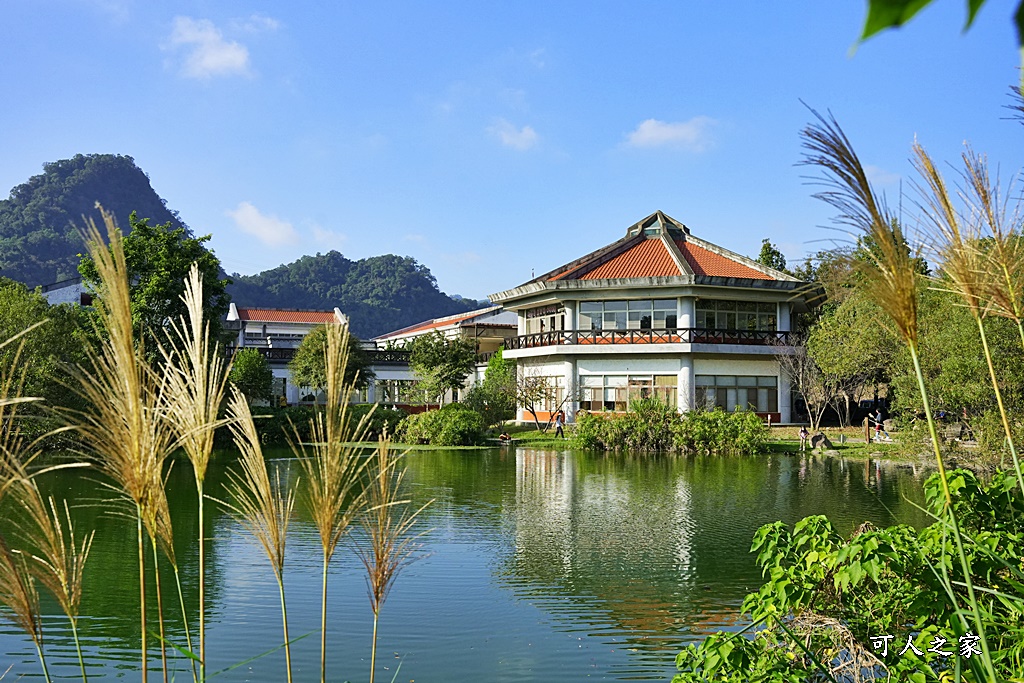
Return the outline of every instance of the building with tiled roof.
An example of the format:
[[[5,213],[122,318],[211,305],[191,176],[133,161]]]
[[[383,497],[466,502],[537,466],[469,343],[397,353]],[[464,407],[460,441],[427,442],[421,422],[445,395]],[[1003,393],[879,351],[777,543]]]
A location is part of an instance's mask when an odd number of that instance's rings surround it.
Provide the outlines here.
[[[303,397],[303,390],[292,383],[288,363],[307,334],[317,326],[329,323],[348,324],[348,319],[337,307],[330,311],[319,310],[278,309],[239,306],[231,302],[224,329],[236,332],[233,349],[255,348],[269,360],[275,379],[274,394],[285,399],[288,404],[297,404]]]
[[[488,358],[517,334],[517,315],[498,306],[490,306],[485,308],[449,316],[431,319],[378,336],[371,340],[380,349],[403,347],[417,337],[428,334],[439,333],[449,338],[462,337],[472,340],[476,348],[478,361],[474,374],[467,378],[466,385],[469,386],[482,379]],[[388,367],[374,368],[377,379],[370,399],[387,404],[407,406],[409,393],[416,380],[408,364],[394,364]],[[456,396],[447,396],[445,400],[458,400]]]
[[[693,235],[687,226],[659,211],[630,226],[621,239],[509,290],[491,295],[490,300],[517,314],[517,335],[505,344],[505,357],[517,359],[520,373],[545,378],[551,388],[547,410],[563,409],[570,418],[577,410],[624,411],[632,400],[654,395],[680,410],[719,406],[725,410],[748,409],[785,424],[792,420],[790,383],[776,357],[788,348],[791,315],[820,303],[821,290]]]

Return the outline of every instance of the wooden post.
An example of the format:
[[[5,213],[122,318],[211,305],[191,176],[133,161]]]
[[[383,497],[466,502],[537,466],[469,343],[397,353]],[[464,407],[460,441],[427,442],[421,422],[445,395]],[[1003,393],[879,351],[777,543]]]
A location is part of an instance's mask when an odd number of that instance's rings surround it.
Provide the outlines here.
[[[868,417],[865,417],[863,422],[865,431],[865,443],[867,444],[871,443],[870,426],[870,421]]]

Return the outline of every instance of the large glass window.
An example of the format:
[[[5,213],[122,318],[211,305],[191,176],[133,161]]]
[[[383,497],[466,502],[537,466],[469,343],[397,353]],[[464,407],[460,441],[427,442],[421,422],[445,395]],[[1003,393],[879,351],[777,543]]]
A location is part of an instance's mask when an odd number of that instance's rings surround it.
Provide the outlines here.
[[[675,298],[664,300],[645,300],[581,302],[579,312],[579,329],[584,331],[595,330],[651,330],[676,329],[677,307]]]
[[[695,312],[696,319],[695,326],[699,329],[739,330],[753,330],[776,331],[776,304],[761,302],[742,302],[722,300],[702,300],[696,301]]]
[[[673,409],[677,407],[677,375],[662,376],[640,375],[598,375],[580,377],[581,392],[580,401],[580,409],[592,411],[626,411],[632,401],[652,397],[657,398]]]
[[[778,412],[777,378],[773,376],[718,376],[696,375],[695,380],[696,407],[709,409],[720,408],[728,412],[739,410],[751,410],[762,413],[773,413]]]

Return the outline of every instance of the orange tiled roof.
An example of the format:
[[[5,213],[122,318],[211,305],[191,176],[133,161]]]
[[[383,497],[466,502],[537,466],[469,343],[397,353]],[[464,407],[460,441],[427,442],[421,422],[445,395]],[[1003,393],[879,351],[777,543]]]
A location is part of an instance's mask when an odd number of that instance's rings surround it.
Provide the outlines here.
[[[379,339],[427,331],[456,324],[463,321],[480,315],[493,309],[483,309],[481,310],[475,310],[464,314],[425,321],[396,331],[375,337],[375,339]]]
[[[307,311],[237,307],[239,320],[245,321],[291,323],[310,323],[317,324],[338,322],[333,311]]]
[[[674,241],[689,265],[696,275],[771,280],[775,279],[762,272],[700,246],[683,240]]]
[[[660,239],[646,239],[590,271],[582,275],[577,279],[584,280],[654,277],[661,276],[680,276],[679,268]]]

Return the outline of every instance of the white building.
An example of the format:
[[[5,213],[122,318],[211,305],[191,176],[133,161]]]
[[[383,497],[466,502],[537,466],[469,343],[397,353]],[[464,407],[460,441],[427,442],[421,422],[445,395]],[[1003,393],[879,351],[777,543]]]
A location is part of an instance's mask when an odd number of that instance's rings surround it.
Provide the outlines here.
[[[476,382],[482,379],[489,357],[515,335],[517,330],[517,317],[515,313],[503,310],[501,306],[491,306],[482,309],[425,321],[376,337],[371,340],[381,351],[376,356],[385,359],[384,349],[400,349],[417,337],[437,332],[448,338],[464,338],[472,340],[476,347],[478,361],[473,374],[468,377],[465,386],[470,387]],[[377,379],[367,400],[393,405],[408,406],[417,399],[411,391],[416,379],[407,362],[375,362],[372,367]],[[449,396],[445,400],[458,400],[458,396]]]
[[[492,295],[490,299],[517,314],[517,336],[506,341],[504,357],[516,359],[521,374],[545,378],[552,391],[545,409],[552,412],[561,404],[570,420],[578,409],[624,411],[633,399],[655,395],[681,411],[717,405],[727,410],[751,409],[775,422],[791,422],[791,384],[775,355],[787,352],[792,313],[806,310],[822,297],[819,289],[691,235],[689,228],[659,211],[628,228],[623,238],[515,288]]]
[[[306,335],[317,326],[328,323],[348,324],[348,318],[336,307],[332,311],[277,309],[242,307],[231,302],[224,328],[237,332],[233,349],[256,348],[270,363],[275,380],[274,395],[285,399],[288,404],[297,404],[301,400],[300,389],[292,383],[288,363]]]

